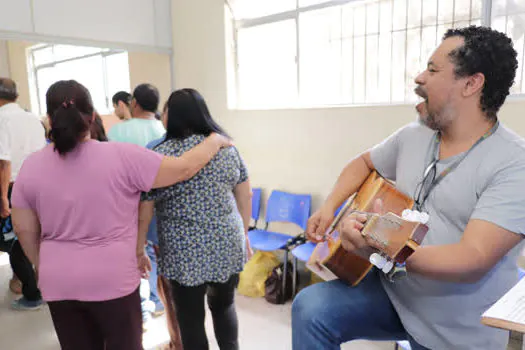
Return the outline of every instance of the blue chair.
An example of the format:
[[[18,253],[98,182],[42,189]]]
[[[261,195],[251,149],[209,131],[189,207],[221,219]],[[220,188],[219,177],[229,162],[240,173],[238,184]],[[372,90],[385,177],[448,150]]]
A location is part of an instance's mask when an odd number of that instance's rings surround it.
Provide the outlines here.
[[[303,237],[303,239],[299,239],[293,242],[293,244],[299,244],[290,251],[293,256],[293,280],[292,295],[295,296],[297,287],[296,285],[297,263],[298,260],[305,262],[308,261],[316,246],[317,245],[306,240],[306,237]],[[337,216],[344,206],[346,202],[346,200],[335,212],[334,216]]]
[[[249,231],[253,230],[256,228],[257,224],[260,214],[260,206],[261,202],[262,190],[261,188],[253,188],[252,191],[252,208],[251,217],[254,221],[254,225],[249,227]]]
[[[311,201],[311,195],[307,195],[293,194],[276,190],[271,193],[267,203],[265,222],[266,221],[264,230],[255,229],[248,232],[250,243],[252,247],[258,250],[265,251],[284,250],[285,254],[284,259],[284,276],[287,276],[288,260],[289,247],[288,242],[291,237],[287,234],[269,231],[268,228],[270,223],[275,222],[284,222],[293,223],[305,230],[310,215]],[[283,278],[283,294],[286,290],[286,278]]]
[[[297,286],[296,276],[297,272],[297,261],[299,260],[305,262],[309,260],[317,244],[308,241],[303,244],[301,244],[292,249],[291,253],[293,256],[293,273],[292,296],[296,296]]]

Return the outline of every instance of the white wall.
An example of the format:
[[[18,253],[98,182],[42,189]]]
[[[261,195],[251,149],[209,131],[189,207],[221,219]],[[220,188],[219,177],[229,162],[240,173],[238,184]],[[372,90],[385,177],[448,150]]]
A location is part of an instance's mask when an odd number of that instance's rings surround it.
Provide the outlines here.
[[[232,111],[227,109],[224,15],[223,1],[209,0],[173,0],[172,6],[174,63],[176,88],[192,87],[201,91],[209,103],[212,112],[218,120],[234,137],[235,141],[247,163],[253,184],[264,188],[266,196],[273,188],[300,193],[311,193],[314,197],[314,208],[318,206],[329,192],[341,170],[348,160],[381,140],[403,125],[416,117],[413,106],[358,107],[259,111]],[[520,134],[525,135],[524,101],[507,103],[501,113],[501,119]]]
[[[158,50],[171,48],[171,33],[170,0],[92,0],[88,1],[82,0],[0,0],[0,37],[21,39],[47,42],[46,38],[52,38],[61,41],[65,40],[69,43],[81,44],[89,42],[106,43],[108,47],[120,47],[134,45]]]

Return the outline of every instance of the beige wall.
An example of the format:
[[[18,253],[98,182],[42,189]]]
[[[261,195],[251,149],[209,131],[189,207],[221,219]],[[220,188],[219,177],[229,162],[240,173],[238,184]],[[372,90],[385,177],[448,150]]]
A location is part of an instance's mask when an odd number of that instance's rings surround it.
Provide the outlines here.
[[[171,59],[169,55],[155,53],[129,52],[128,56],[129,58],[130,76],[131,90],[141,83],[150,83],[156,86],[159,90],[161,103],[158,109],[162,109],[163,104],[167,99],[171,92]]]
[[[311,193],[314,197],[314,207],[317,208],[329,191],[346,162],[354,156],[380,141],[401,126],[415,118],[414,106],[355,107],[337,108],[255,111],[231,111],[227,109],[224,22],[223,2],[211,0],[174,0],[172,6],[175,77],[176,88],[192,87],[201,91],[209,103],[212,111],[221,124],[233,135],[238,146],[248,165],[253,185],[262,187],[267,195],[273,188],[300,193]],[[520,134],[525,135],[524,101],[514,101],[507,104],[501,114],[501,119]]]
[[[1,40],[0,41],[0,77],[8,77],[10,76],[9,65],[9,61],[7,45],[7,41]]]
[[[29,84],[28,71],[26,50],[29,46],[34,45],[34,43],[19,41],[8,41],[7,44],[9,60],[10,77],[16,82],[19,95],[18,102],[22,108],[31,109],[30,93]]]
[[[134,52],[129,52],[128,56],[130,69],[130,77],[131,89],[141,83],[148,82],[156,86],[159,90],[161,97],[161,102],[165,101],[171,92],[171,79],[170,56],[165,54]],[[29,83],[26,49],[36,43],[17,41],[7,41],[7,56],[9,60],[9,72],[12,79],[16,81],[20,95],[19,100],[20,105],[25,108],[31,109]]]

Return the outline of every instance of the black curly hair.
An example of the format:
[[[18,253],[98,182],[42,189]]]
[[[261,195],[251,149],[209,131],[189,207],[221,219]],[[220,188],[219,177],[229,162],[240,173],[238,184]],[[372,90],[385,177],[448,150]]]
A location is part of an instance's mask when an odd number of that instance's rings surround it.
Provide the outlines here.
[[[517,57],[517,53],[514,48],[512,40],[504,34],[487,27],[470,26],[465,28],[455,29],[449,29],[444,35],[443,40],[453,37],[462,37],[464,40],[464,45],[452,51],[449,55],[452,61],[456,65],[455,72],[457,77],[464,77],[473,75],[477,73],[481,73],[485,76],[485,81],[480,102],[482,109],[490,120],[497,120],[497,113],[509,94],[511,86],[513,85],[518,65]]]

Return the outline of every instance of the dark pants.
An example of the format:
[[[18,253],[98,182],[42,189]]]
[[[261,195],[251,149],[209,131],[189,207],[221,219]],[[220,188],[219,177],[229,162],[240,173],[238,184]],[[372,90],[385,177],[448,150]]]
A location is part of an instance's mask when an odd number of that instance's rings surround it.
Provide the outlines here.
[[[139,288],[136,291],[127,296],[112,300],[97,302],[69,301],[60,301],[48,302],[49,307],[54,325],[62,350],[143,350],[142,341],[142,320]]]
[[[14,273],[22,283],[22,295],[28,300],[33,301],[37,301],[41,299],[41,294],[38,288],[35,272],[33,266],[24,253],[22,248],[18,240],[16,240],[13,245],[9,253],[10,263]]]
[[[18,240],[11,240],[4,243],[2,238],[1,250],[5,251],[9,254],[11,267],[14,273],[22,283],[22,294],[27,300],[36,301],[41,299],[41,295],[37,285],[36,275],[32,264],[26,256]],[[11,206],[11,200],[12,184],[9,188],[8,197]],[[5,227],[3,226],[11,223],[6,219],[2,221],[2,231]]]
[[[235,289],[238,283],[239,275],[237,274],[230,277],[228,281],[224,283],[208,283],[193,287],[183,286],[175,281],[171,281],[172,287],[172,294],[175,304],[176,312],[182,339],[184,349],[193,350],[206,350],[209,348],[204,324],[205,316],[205,311],[204,296],[207,295],[208,305],[212,315],[216,339],[221,350],[238,350],[238,321],[234,301]]]

